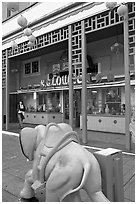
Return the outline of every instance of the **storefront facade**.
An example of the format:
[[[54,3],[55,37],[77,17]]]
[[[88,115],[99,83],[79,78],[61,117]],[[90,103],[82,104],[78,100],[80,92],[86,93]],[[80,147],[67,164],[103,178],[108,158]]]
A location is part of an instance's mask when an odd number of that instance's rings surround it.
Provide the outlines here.
[[[57,122],[69,122],[70,112],[73,114],[73,124],[82,129],[83,125],[82,119],[83,115],[82,110],[82,100],[84,81],[82,77],[83,69],[86,73],[86,101],[87,129],[100,131],[111,132],[125,133],[125,85],[124,50],[124,37],[123,18],[117,14],[117,6],[111,11],[105,7],[105,3],[85,3],[78,5],[70,9],[69,14],[64,13],[60,14],[58,21],[53,23],[52,29],[47,25],[47,21],[43,19],[42,24],[39,29],[35,31],[36,24],[34,27],[34,33],[36,37],[35,45],[32,47],[28,47],[28,41],[24,40],[24,36],[20,36],[20,42],[15,49],[9,46],[8,41],[3,46],[2,54],[3,84],[3,123],[6,114],[6,119],[7,127],[9,122],[16,122],[16,107],[19,100],[23,100],[26,109],[24,123],[47,124],[52,121]],[[131,108],[135,106],[135,70],[134,66],[135,52],[135,3],[128,3],[129,21],[129,57]],[[11,35],[10,38],[16,38]],[[68,20],[66,25],[65,19]]]

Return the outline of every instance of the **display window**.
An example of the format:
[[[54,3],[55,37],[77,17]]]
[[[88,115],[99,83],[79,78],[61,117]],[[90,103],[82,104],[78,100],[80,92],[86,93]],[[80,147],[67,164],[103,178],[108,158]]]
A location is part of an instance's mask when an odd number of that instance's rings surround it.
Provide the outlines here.
[[[39,110],[37,111],[52,112],[60,112],[61,108],[60,101],[60,92],[45,92],[43,93],[39,93],[39,104],[37,109]]]
[[[121,88],[114,88],[110,87],[112,88],[103,88],[92,90],[94,89],[88,89],[88,95],[87,93],[88,98],[87,103],[87,113],[90,114],[101,114],[118,115],[124,115],[125,113],[125,104],[121,102]]]

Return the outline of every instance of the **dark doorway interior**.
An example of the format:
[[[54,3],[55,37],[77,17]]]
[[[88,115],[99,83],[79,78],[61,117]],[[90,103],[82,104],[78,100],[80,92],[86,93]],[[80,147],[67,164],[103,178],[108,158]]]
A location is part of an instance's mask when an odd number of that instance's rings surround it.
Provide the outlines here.
[[[10,104],[9,111],[9,122],[12,123],[16,123],[17,121],[17,105],[18,95],[16,94],[10,94],[9,103]]]

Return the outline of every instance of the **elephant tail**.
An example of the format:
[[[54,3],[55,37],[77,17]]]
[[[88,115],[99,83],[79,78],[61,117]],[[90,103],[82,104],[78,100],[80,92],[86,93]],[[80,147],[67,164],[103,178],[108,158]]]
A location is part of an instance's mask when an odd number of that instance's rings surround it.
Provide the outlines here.
[[[84,186],[89,174],[90,170],[91,170],[91,166],[90,163],[86,163],[84,166],[84,171],[80,185],[74,189],[72,189],[65,193],[60,200],[60,202],[62,202],[64,198],[70,194],[75,193],[75,192],[80,190],[80,188],[81,190],[83,186]]]

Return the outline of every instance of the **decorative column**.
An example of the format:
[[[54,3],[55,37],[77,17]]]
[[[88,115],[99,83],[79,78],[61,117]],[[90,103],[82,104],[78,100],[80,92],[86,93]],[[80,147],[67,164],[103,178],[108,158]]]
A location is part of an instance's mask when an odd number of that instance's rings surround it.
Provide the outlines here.
[[[126,147],[129,151],[131,147],[131,145],[130,131],[129,127],[131,115],[131,107],[130,88],[130,77],[129,60],[129,36],[128,15],[128,5],[129,4],[125,5],[122,4],[117,10],[118,15],[123,17],[124,21],[123,20],[124,32],[124,60],[125,78],[125,125],[126,143]]]
[[[10,63],[8,57],[8,53],[6,49],[6,130],[10,129],[9,128],[9,70],[10,64],[9,66]]]
[[[82,141],[84,144],[87,143],[87,82],[86,77],[87,73],[86,60],[86,41],[85,30],[85,26],[84,19],[81,23],[81,28],[82,34],[81,32],[82,42]]]
[[[70,24],[69,29],[69,49],[68,47],[69,51],[69,123],[72,128],[73,126],[73,81],[72,76],[73,72],[72,65],[72,28]]]
[[[127,12],[124,16],[124,59],[125,75],[125,125],[126,141],[126,147],[129,151],[131,147],[131,142],[129,126],[130,122],[131,110],[130,111],[131,107],[131,103],[130,99],[131,101],[130,94],[130,78],[129,61],[129,41],[128,24],[128,10]]]

